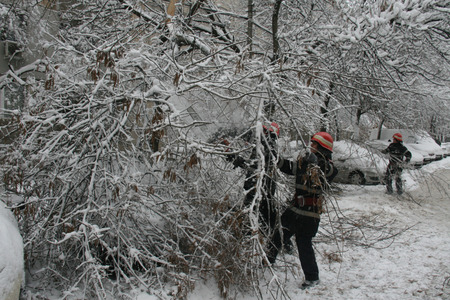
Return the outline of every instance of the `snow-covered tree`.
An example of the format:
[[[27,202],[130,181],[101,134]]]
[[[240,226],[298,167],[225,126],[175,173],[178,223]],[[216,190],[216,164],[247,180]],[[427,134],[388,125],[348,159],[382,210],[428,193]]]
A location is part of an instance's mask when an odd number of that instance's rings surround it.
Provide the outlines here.
[[[264,238],[259,235],[256,210],[242,208],[242,176],[223,159],[226,148],[220,143],[224,137],[232,141],[230,149],[245,156],[249,148],[261,149],[261,140],[244,138],[260,131],[264,122],[277,121],[281,126],[282,137],[301,140],[321,128],[336,134],[341,129],[357,125],[363,113],[383,120],[407,122],[411,116],[432,102],[409,101],[414,95],[448,104],[447,61],[448,50],[445,5],[444,1],[243,1],[218,3],[208,0],[175,1],[97,0],[48,2],[46,7],[38,6],[42,12],[37,36],[44,38],[42,53],[33,62],[1,75],[0,88],[18,80],[27,90],[27,102],[23,109],[14,111],[8,127],[18,136],[10,147],[3,151],[4,181],[8,189],[24,196],[25,201],[17,212],[24,233],[28,265],[33,275],[45,277],[59,284],[67,295],[78,293],[81,286],[85,297],[107,298],[110,294],[119,295],[123,285],[140,286],[153,291],[176,282],[178,289],[173,296],[181,298],[193,287],[197,278],[214,276],[224,297],[229,295],[231,286],[252,287],[258,279],[258,267],[264,255]],[[262,192],[258,190],[253,204],[258,207]],[[14,4],[27,6],[35,3],[23,1]],[[435,113],[445,118],[445,113],[436,109]],[[421,82],[420,87],[412,84],[414,79]],[[281,189],[278,201],[285,200]],[[440,86],[439,94],[430,87]],[[428,90],[419,92],[426,82]],[[107,283],[107,277],[119,280]],[[58,18],[43,18],[50,14]]]

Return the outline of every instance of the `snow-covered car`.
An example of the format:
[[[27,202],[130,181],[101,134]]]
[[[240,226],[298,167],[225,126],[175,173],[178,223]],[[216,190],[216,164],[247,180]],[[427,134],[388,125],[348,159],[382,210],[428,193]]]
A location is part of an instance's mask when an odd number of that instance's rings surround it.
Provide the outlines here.
[[[449,156],[450,156],[450,143],[443,143],[440,145],[442,150],[443,150],[443,157],[445,158]]]
[[[444,152],[440,146],[436,142],[429,134],[423,131],[417,133],[409,131],[405,132],[404,142],[406,146],[419,152],[424,153],[424,157],[427,154],[435,160],[441,160],[444,156]]]
[[[440,146],[436,142],[426,131],[420,130],[415,131],[407,129],[382,129],[382,130],[378,139],[378,129],[371,130],[370,141],[377,140],[387,141],[389,144],[392,140],[392,135],[398,132],[402,134],[403,138],[403,143],[411,152],[414,151],[418,152],[423,155],[424,159],[424,164],[430,163],[435,160],[441,160],[444,156],[444,152]]]
[[[388,157],[383,154],[381,154],[381,151],[387,148],[391,142],[390,140],[370,140],[366,142],[366,146],[367,145],[372,148],[379,154],[383,156]],[[420,168],[424,163],[424,157],[420,152],[415,150],[416,149],[408,148],[412,155],[410,163],[410,165],[414,167],[415,168]]]
[[[20,289],[23,283],[24,275],[23,246],[23,242],[15,219],[12,213],[1,200],[0,203],[0,280],[0,299],[11,300],[19,299]]]
[[[358,144],[354,142],[346,140],[334,142],[333,149],[333,161],[339,172],[333,182],[351,184],[356,184],[360,185],[365,184],[377,184],[382,183],[388,162],[387,159],[368,146]]]

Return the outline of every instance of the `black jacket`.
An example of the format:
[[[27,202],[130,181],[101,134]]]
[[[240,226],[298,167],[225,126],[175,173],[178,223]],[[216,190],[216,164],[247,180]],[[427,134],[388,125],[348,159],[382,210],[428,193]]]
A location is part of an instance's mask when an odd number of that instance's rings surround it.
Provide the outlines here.
[[[338,172],[332,163],[331,158],[331,151],[329,154],[325,154],[318,152],[317,154],[309,153],[295,161],[292,161],[284,159],[279,159],[278,166],[281,171],[287,174],[295,176],[295,192],[297,196],[310,197],[319,197],[336,175]]]
[[[276,162],[277,153],[275,149],[276,135],[275,134],[263,136],[261,143],[263,147],[264,161],[264,167],[265,175],[263,179],[262,189],[265,194],[264,196],[268,198],[272,198],[276,189],[276,183],[274,179],[274,170]],[[246,170],[246,175],[244,185],[244,189],[247,191],[254,191],[258,178],[258,174],[257,172],[259,159],[256,147],[252,150],[250,157],[246,159],[238,155],[228,155],[227,160],[231,161],[235,167],[239,167]],[[246,198],[253,198],[253,193],[249,193]]]
[[[402,163],[405,158],[406,163],[410,161],[412,156],[411,152],[400,142],[392,142],[386,149],[380,152],[389,154],[389,163],[393,165],[397,165]]]

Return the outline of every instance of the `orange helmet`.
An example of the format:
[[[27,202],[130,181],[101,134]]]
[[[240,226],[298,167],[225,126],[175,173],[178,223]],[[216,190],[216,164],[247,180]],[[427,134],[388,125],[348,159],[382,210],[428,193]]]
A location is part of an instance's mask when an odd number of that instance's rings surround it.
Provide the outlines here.
[[[396,133],[393,135],[393,139],[399,142],[402,142],[403,141],[402,136],[402,134],[400,133]]]
[[[319,132],[315,134],[314,134],[310,141],[314,141],[318,143],[324,148],[332,152],[333,144],[333,139],[330,134],[329,134],[326,132]]]
[[[264,130],[266,131],[275,132],[278,137],[280,133],[280,129],[279,126],[276,122],[272,122],[268,128],[266,125],[263,125]]]

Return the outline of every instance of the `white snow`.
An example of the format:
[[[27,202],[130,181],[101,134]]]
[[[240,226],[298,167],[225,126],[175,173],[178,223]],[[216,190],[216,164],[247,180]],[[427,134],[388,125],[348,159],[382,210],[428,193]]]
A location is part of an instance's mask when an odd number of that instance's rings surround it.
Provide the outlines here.
[[[315,244],[321,279],[320,285],[308,290],[301,290],[299,287],[303,280],[303,276],[297,255],[281,255],[274,267],[276,276],[290,297],[284,299],[397,299],[450,299],[450,158],[431,163],[418,170],[406,170],[403,175],[407,192],[404,197],[385,195],[385,186],[361,186],[341,185],[342,191],[335,199],[344,215],[350,220],[380,226],[371,231],[364,229],[367,241],[383,235],[383,232],[401,232],[393,239],[376,243],[369,247],[338,241],[334,245],[322,242],[323,228],[318,235]],[[222,299],[214,281],[197,282],[194,291],[188,296],[187,300],[217,300]],[[268,269],[260,287],[263,293],[263,299],[282,299],[279,289],[275,283],[274,277]],[[258,298],[254,295],[237,293],[236,299],[249,300]],[[321,227],[329,227],[326,214],[322,218]],[[143,293],[136,299],[154,299],[147,294]],[[295,270],[294,275],[286,271],[287,267]],[[334,258],[333,253],[340,255],[340,259]],[[366,242],[362,237],[358,242]]]
[[[425,166],[418,170],[406,170],[403,175],[407,196],[399,197],[386,195],[384,186],[366,186],[338,185],[342,190],[330,202],[338,205],[343,216],[347,218],[348,224],[361,225],[361,232],[348,233],[346,239],[329,243],[324,237],[333,224],[335,215],[333,210],[322,217],[320,232],[315,240],[316,254],[319,266],[321,281],[320,285],[305,291],[299,289],[303,276],[297,255],[281,255],[274,266],[275,276],[267,269],[260,287],[263,293],[263,299],[282,299],[279,288],[274,282],[279,281],[291,299],[450,299],[450,184],[450,157]],[[13,280],[21,276],[22,260],[22,241],[16,227],[12,214],[2,206],[0,212],[0,292],[10,285]],[[221,300],[216,283],[212,280],[205,282],[199,280],[194,290],[188,295],[187,300]],[[153,294],[131,290],[129,298],[139,300],[172,299],[169,291]],[[234,291],[236,299],[249,300],[258,298],[253,294]],[[364,246],[384,236],[398,233],[394,238]],[[295,273],[287,272],[288,268]]]
[[[24,266],[23,261],[23,241],[17,226],[17,223],[12,213],[1,200],[0,202],[0,299],[5,300],[18,299],[20,289],[24,275],[23,270]]]

